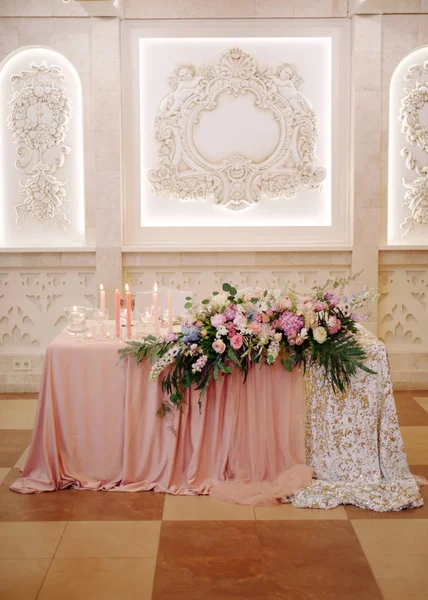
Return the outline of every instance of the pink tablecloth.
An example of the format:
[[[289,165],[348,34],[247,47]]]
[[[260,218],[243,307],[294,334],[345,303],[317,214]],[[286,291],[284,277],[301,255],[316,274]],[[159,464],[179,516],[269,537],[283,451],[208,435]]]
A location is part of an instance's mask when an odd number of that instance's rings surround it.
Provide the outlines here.
[[[304,465],[304,390],[302,374],[296,369],[292,374],[285,372],[281,365],[253,367],[244,386],[240,372],[222,378],[209,387],[200,413],[198,406],[199,392],[189,391],[185,408],[164,419],[156,415],[162,396],[160,381],[149,381],[150,366],[146,360],[139,367],[135,361],[127,359],[119,363],[118,345],[91,343],[71,345],[67,333],[62,333],[52,342],[47,351],[37,412],[29,456],[20,478],[11,487],[13,491],[24,493],[51,491],[71,486],[78,489],[136,491],[152,490],[177,494],[212,494],[219,498],[251,504],[269,504],[302,488],[311,481],[312,470]]]

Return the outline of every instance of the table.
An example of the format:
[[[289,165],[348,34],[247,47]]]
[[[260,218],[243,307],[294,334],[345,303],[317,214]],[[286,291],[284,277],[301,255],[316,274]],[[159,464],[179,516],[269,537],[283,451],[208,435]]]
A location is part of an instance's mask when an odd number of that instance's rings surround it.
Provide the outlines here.
[[[188,390],[185,409],[161,420],[156,414],[162,395],[160,381],[149,381],[150,364],[146,360],[139,366],[129,358],[119,363],[118,345],[114,343],[69,344],[69,335],[63,331],[47,348],[38,407],[29,455],[21,477],[10,487],[14,491],[24,493],[51,491],[71,486],[80,489],[133,492],[151,490],[176,494],[210,494],[220,499],[256,505],[277,504],[277,498],[290,499],[295,506],[328,508],[347,503],[375,510],[394,510],[422,505],[418,485],[408,468],[397,421],[385,346],[362,328],[359,336],[369,356],[368,365],[379,374],[372,376],[359,372],[346,395],[334,395],[319,369],[313,368],[304,376],[297,369],[288,374],[280,364],[252,368],[244,386],[241,374],[236,371],[209,386],[200,412],[198,406],[199,392]]]

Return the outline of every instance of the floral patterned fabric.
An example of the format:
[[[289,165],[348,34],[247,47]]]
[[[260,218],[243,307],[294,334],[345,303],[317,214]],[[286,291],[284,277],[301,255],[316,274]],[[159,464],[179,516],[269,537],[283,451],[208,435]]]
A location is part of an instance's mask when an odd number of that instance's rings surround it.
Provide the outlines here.
[[[353,379],[350,387],[345,394],[335,394],[330,385],[326,385],[324,375],[316,365],[308,369],[305,375],[306,401],[306,462],[313,467],[316,479],[291,499],[294,506],[302,508],[333,508],[344,503],[377,511],[394,511],[423,505],[417,480],[409,471],[398,422],[391,382],[389,362],[385,345],[360,325],[358,339],[368,355],[366,365],[378,374],[373,376],[359,371]]]

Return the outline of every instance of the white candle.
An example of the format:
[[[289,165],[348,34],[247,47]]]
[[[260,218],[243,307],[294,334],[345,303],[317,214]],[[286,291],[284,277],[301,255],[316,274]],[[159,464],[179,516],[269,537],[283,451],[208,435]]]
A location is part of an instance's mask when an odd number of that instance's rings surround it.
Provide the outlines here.
[[[101,311],[105,311],[105,291],[102,283],[99,287],[100,289],[100,309]]]
[[[131,296],[128,283],[125,285],[126,295],[126,308],[127,330],[127,339],[131,339],[132,335],[131,324]]]
[[[173,331],[173,318],[172,299],[172,290],[168,288],[168,325],[169,331]]]
[[[154,321],[155,335],[159,335],[160,331],[159,315],[158,296],[157,286],[157,282],[156,281],[154,285],[153,298],[153,307],[154,307],[153,311]]]

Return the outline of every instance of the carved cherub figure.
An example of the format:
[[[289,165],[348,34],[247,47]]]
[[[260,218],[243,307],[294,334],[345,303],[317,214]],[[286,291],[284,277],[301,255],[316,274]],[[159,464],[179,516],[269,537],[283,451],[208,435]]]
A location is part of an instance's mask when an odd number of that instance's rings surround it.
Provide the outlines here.
[[[202,80],[202,76],[196,76],[195,70],[192,65],[185,65],[178,68],[175,74],[169,81],[170,85],[175,89],[161,102],[160,109],[166,118],[170,118],[176,115],[181,108],[185,101],[193,95],[198,93],[201,91],[200,82]]]
[[[295,66],[291,63],[286,62],[279,66],[277,72],[277,76],[272,76],[272,80],[277,89],[277,93],[283,97],[290,105],[295,112],[299,115],[307,113],[311,108],[309,104],[302,94],[296,89],[303,81],[302,77],[297,76]]]

